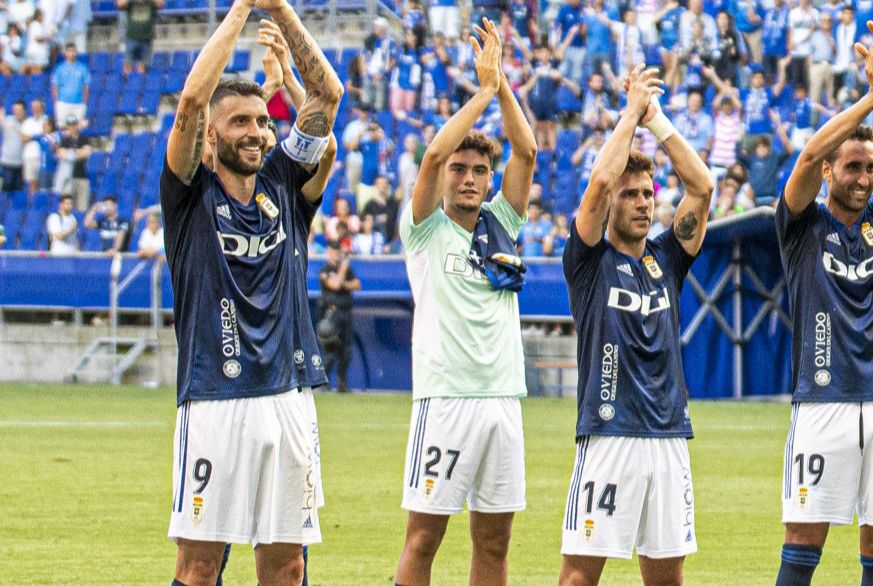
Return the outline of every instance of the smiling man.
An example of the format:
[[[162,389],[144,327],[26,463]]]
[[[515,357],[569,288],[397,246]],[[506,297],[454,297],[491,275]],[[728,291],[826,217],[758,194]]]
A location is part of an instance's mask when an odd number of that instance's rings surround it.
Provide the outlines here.
[[[804,146],[777,205],[776,225],[783,265],[786,273],[792,320],[793,407],[784,460],[782,520],[786,527],[777,586],[802,586],[810,584],[831,525],[848,525],[856,512],[859,518],[862,585],[873,586],[873,451],[869,448],[873,440],[873,202],[869,201],[873,187],[873,128],[861,124],[873,111],[873,93],[869,90],[859,101],[827,122]],[[873,87],[873,51],[856,43],[856,52],[865,59],[865,75]],[[823,204],[814,202],[824,180],[828,195]],[[866,23],[872,33],[873,22]]]
[[[567,501],[563,529],[561,585],[596,585],[607,558],[630,558],[636,545],[645,584],[681,584],[684,555],[697,551],[694,527],[694,501],[687,441],[692,435],[681,357],[678,305],[683,281],[703,241],[713,182],[707,167],[661,111],[656,97],[663,92],[654,72],[637,65],[626,82],[627,106],[618,124],[597,157],[562,258],[577,333],[578,385],[577,455]],[[653,161],[630,148],[637,124],[646,125],[661,143],[686,189],[673,226],[651,241],[646,239],[653,219]]]
[[[300,584],[303,574],[302,546],[321,541],[317,509],[322,503],[318,430],[311,388],[327,383],[309,313],[306,283],[308,231],[335,156],[335,144],[329,138],[343,88],[338,78],[286,0],[237,0],[199,55],[182,91],[160,182],[160,196],[165,225],[166,254],[173,285],[177,340],[179,346],[173,504],[169,535],[178,545],[174,585],[215,585],[226,543],[253,543],[260,585]],[[306,93],[290,137],[266,155],[269,135],[267,106],[258,85],[241,80],[219,81],[252,8],[268,11],[279,32],[259,31],[259,36],[283,35],[298,67]],[[214,172],[201,163],[204,146],[207,141],[213,154]]]

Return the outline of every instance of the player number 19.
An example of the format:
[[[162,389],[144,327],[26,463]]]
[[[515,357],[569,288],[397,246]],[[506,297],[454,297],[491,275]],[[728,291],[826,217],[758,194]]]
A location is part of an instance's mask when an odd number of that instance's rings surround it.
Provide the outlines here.
[[[819,454],[811,454],[808,459],[807,466],[807,470],[810,475],[814,475],[815,479],[811,483],[811,485],[817,485],[823,474],[825,462],[823,457]],[[797,464],[798,474],[798,485],[804,485],[804,463],[805,455],[801,453],[794,458],[794,462]]]

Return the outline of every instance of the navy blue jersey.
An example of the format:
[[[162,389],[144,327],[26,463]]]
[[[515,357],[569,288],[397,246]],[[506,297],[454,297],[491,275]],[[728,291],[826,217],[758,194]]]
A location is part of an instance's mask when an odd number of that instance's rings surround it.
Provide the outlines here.
[[[306,288],[307,254],[307,235],[318,205],[310,205],[301,194],[301,187],[313,176],[278,148],[269,153],[261,171],[257,174],[255,195],[247,206],[227,195],[218,176],[201,165],[190,186],[185,186],[165,164],[160,181],[166,251],[174,293],[174,312],[178,346],[177,401],[229,399],[277,394],[302,386],[318,386],[327,382],[311,321]]]
[[[781,198],[777,204],[776,224],[782,262],[786,275],[792,321],[792,374],[793,402],[856,402],[873,400],[873,202],[869,203],[859,219],[850,229],[835,219],[823,204],[813,203],[793,218]]]
[[[671,227],[653,240],[647,240],[643,257],[639,259],[621,253],[604,239],[591,248],[581,241],[573,220],[572,228],[563,256],[564,272],[577,333],[578,391],[578,415],[576,435],[599,435],[653,438],[692,437],[693,433],[687,406],[687,393],[681,359],[679,300],[684,279],[694,259],[682,247]]]

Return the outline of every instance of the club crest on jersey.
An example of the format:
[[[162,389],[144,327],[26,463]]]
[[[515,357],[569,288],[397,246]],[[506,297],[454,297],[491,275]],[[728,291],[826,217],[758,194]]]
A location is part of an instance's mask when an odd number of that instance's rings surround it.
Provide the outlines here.
[[[599,415],[601,419],[605,421],[609,421],[613,419],[615,414],[615,410],[613,406],[609,403],[605,403],[600,406],[599,411]]]
[[[660,267],[654,257],[650,255],[647,256],[643,257],[642,262],[650,276],[654,279],[659,279],[664,275]]]
[[[225,362],[223,366],[223,372],[225,376],[232,379],[238,377],[241,373],[241,367],[240,363],[236,360],[231,359]]]
[[[203,515],[204,501],[203,497],[199,496],[194,496],[193,499],[191,517],[194,524],[199,524],[203,519]]]
[[[800,487],[798,491],[798,505],[801,511],[808,511],[810,507],[810,500],[809,489],[806,487]]]
[[[864,239],[868,246],[873,246],[873,226],[868,222],[864,222],[861,226],[861,233]]]
[[[432,498],[435,487],[435,480],[432,478],[425,479],[424,492],[424,498],[429,501]]]
[[[262,192],[256,195],[255,200],[258,205],[265,214],[271,219],[276,219],[279,215],[279,210],[275,204]]]
[[[594,538],[594,520],[589,518],[584,520],[584,537],[585,541],[589,543],[593,542]]]

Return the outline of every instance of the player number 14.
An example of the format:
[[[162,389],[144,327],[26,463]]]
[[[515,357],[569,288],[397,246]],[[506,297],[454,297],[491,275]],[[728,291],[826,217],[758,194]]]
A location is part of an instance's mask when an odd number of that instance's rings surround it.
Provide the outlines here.
[[[600,495],[597,506],[598,509],[606,511],[607,516],[612,516],[616,508],[615,503],[617,485],[609,483],[605,485]],[[583,484],[583,491],[586,495],[586,513],[591,513],[593,509],[593,505],[595,488],[593,480]]]

